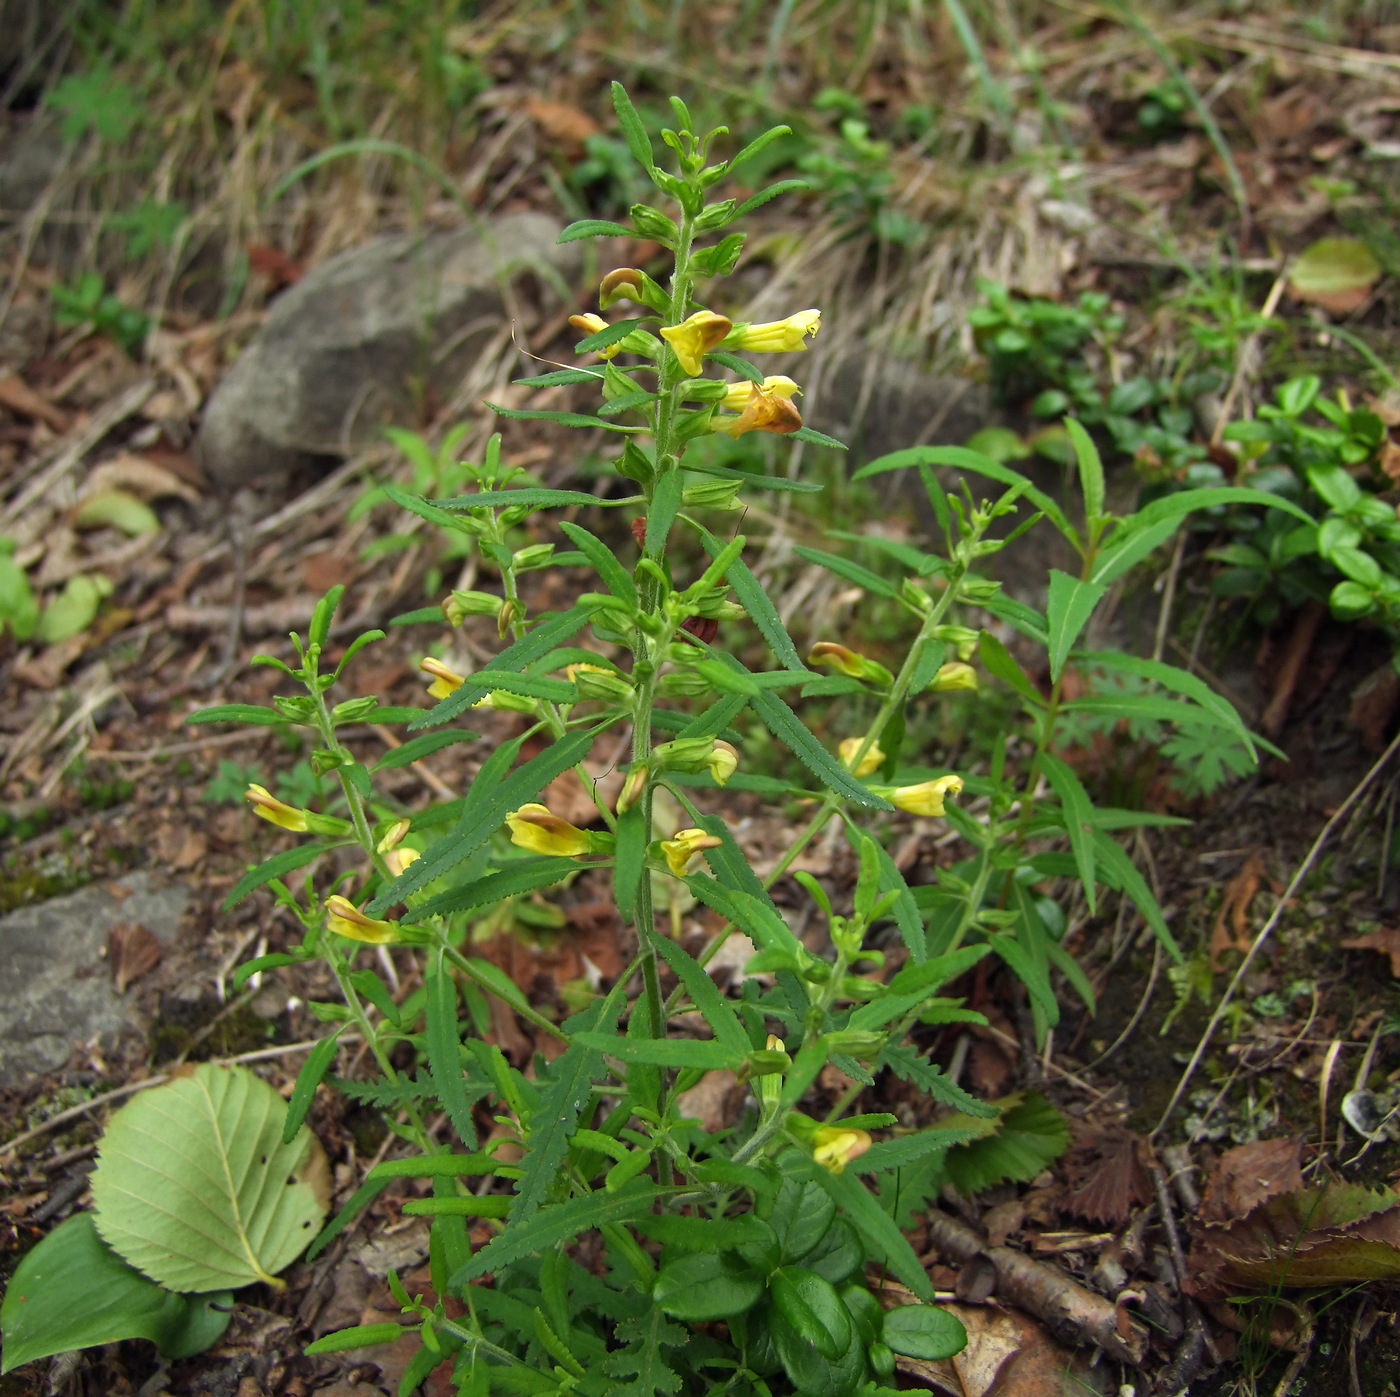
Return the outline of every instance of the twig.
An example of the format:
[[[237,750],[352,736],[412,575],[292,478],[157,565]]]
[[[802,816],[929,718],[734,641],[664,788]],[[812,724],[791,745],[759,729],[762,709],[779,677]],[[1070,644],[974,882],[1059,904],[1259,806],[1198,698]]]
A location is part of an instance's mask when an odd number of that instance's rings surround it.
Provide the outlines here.
[[[1218,416],[1211,438],[1211,446],[1219,446],[1223,438],[1223,433],[1230,420],[1235,403],[1251,368],[1256,362],[1258,345],[1265,327],[1261,326],[1250,335],[1240,347],[1237,358],[1236,370]],[[1266,321],[1272,319],[1287,283],[1286,267],[1277,276],[1261,310],[1261,317]]]
[[[984,1256],[997,1270],[997,1294],[1041,1320],[1052,1335],[1071,1345],[1079,1345],[1088,1339],[1118,1360],[1140,1367],[1147,1350],[1147,1333],[1110,1301],[1086,1289],[1058,1269],[1006,1247],[990,1247],[974,1230],[935,1207],[927,1212],[930,1240],[942,1255],[964,1264]]]
[[[101,1094],[88,1101],[58,1113],[37,1126],[14,1137],[0,1147],[0,1162],[13,1155],[20,1146],[99,1107],[171,1081],[170,1075],[160,1074]],[[216,1066],[232,1066],[309,1051],[318,1045],[320,1039],[256,1050],[231,1057],[211,1060]],[[358,1035],[343,1034],[340,1040],[342,1044],[358,1040]]]
[[[1154,662],[1160,662],[1165,645],[1179,577],[1187,534],[1182,529],[1178,534],[1171,562],[1165,581],[1154,641],[1152,657]]]
[[[1216,1031],[1227,1007],[1232,1001],[1259,952],[1274,930],[1329,838],[1400,747],[1400,734],[1398,734],[1324,826],[1288,884],[1270,916],[1254,939],[1214,1011],[1158,1123],[1148,1138],[1155,1139],[1162,1131],[1180,1102]]]

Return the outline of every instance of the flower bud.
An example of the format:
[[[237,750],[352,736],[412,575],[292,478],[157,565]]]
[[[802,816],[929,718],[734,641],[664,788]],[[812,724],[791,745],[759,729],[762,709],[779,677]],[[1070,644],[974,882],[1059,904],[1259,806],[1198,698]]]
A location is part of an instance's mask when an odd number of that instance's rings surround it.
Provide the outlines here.
[[[532,544],[515,551],[511,560],[516,573],[537,569],[548,565],[552,559],[555,549],[555,544]]]
[[[935,692],[968,691],[977,691],[979,684],[977,673],[970,664],[959,662],[948,662],[940,668],[928,688]]]
[[[631,268],[620,268],[607,273],[602,279],[599,289],[599,308],[605,310],[618,300],[628,299],[662,312],[669,310],[670,299],[666,292],[641,269]]]
[[[975,654],[980,637],[979,631],[961,625],[950,624],[935,627],[932,633],[933,639],[953,645],[959,660],[966,662]]]
[[[731,744],[716,738],[707,761],[708,770],[718,786],[723,787],[738,768],[739,762],[739,753]]]
[[[633,686],[626,677],[614,670],[601,666],[584,663],[565,665],[565,675],[577,686],[580,698],[631,705],[634,695]]]
[[[658,681],[659,691],[668,697],[700,697],[712,693],[714,686],[708,679],[692,670],[680,670],[662,675]]]
[[[852,737],[842,741],[839,745],[839,753],[843,764],[858,777],[863,778],[879,770],[887,756],[877,743],[871,743],[857,766],[851,766],[866,739],[859,737]]]
[[[373,696],[366,696],[346,700],[337,704],[330,710],[330,716],[335,724],[355,722],[369,716],[379,707],[379,700]]]
[[[835,642],[818,642],[809,653],[808,663],[828,666],[847,676],[886,686],[892,683],[892,675],[885,667],[863,655]]]
[[[332,931],[347,938],[373,944],[391,944],[400,940],[398,923],[369,917],[343,896],[336,894],[326,898],[325,907],[328,928]]]
[[[684,876],[692,857],[703,850],[720,847],[723,841],[701,829],[687,829],[677,832],[672,839],[660,841],[660,848],[670,872],[679,878]]]
[[[395,878],[401,875],[409,865],[418,860],[421,856],[420,851],[407,847],[402,846],[393,849],[386,853],[384,857],[385,865]]]
[[[649,775],[649,767],[647,762],[643,761],[632,764],[616,801],[616,810],[619,816],[627,812],[641,797],[645,789]]]
[[[682,502],[685,507],[702,507],[729,510],[741,507],[737,497],[743,482],[714,479],[683,486]]]
[[[727,385],[721,405],[729,411],[742,412],[747,406],[754,391],[774,394],[789,399],[802,391],[790,377],[779,375],[765,377],[759,385],[747,380]]]
[[[679,231],[674,221],[660,211],[649,205],[639,203],[632,206],[629,211],[636,233],[643,238],[658,242],[667,247],[674,247],[678,237]]]
[[[459,627],[467,616],[480,615],[499,616],[504,602],[504,598],[478,591],[453,589],[441,605],[445,617],[452,626]]]
[[[735,404],[743,407],[740,415],[732,418],[714,417],[710,424],[713,431],[722,432],[736,439],[749,431],[760,430],[781,434],[790,434],[802,428],[801,414],[791,400],[791,393],[797,390],[790,379],[771,380],[778,386],[771,388],[754,384],[737,385],[733,393]],[[792,385],[791,390],[786,390],[786,385]]]
[[[398,846],[407,834],[411,825],[411,821],[405,817],[392,822],[376,846],[376,852],[382,855],[387,854]]]

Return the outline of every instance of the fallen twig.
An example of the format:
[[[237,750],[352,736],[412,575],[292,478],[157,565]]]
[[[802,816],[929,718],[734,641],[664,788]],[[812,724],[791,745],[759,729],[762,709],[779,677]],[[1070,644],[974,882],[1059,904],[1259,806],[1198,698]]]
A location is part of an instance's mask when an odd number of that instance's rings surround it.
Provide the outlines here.
[[[944,1256],[963,1264],[984,1256],[997,1270],[996,1294],[1042,1321],[1054,1337],[1068,1345],[1081,1345],[1088,1340],[1120,1360],[1140,1367],[1147,1351],[1148,1337],[1143,1327],[1109,1301],[1085,1288],[1056,1268],[1006,1247],[990,1247],[975,1231],[934,1207],[927,1212],[931,1241]]]

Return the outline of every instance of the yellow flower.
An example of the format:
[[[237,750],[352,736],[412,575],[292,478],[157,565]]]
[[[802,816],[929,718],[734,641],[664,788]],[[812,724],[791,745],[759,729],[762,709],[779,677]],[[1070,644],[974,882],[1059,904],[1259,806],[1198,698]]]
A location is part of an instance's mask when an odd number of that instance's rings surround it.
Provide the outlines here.
[[[741,416],[730,418],[716,417],[711,419],[711,430],[725,433],[736,439],[751,430],[762,430],[786,435],[798,431],[802,425],[802,418],[789,393],[779,386],[771,390],[749,382]]]
[[[616,803],[617,814],[621,815],[631,808],[641,796],[646,786],[649,773],[648,763],[644,761],[633,764],[630,768]]]
[[[957,795],[963,788],[963,779],[956,775],[947,775],[917,784],[894,788],[876,788],[876,793],[887,799],[898,808],[917,815],[928,816],[941,816],[945,813],[944,806],[945,796],[949,794]]]
[[[702,310],[694,313],[679,325],[662,327],[660,331],[661,336],[670,343],[685,374],[690,377],[697,377],[701,372],[703,357],[723,341],[732,328],[732,323],[728,318],[711,311]]]
[[[254,813],[266,820],[282,828],[297,832],[307,832],[309,811],[288,805],[275,797],[262,786],[257,784],[250,784],[245,793],[245,798],[252,804]]]
[[[510,829],[512,842],[518,846],[540,854],[572,857],[591,852],[594,844],[589,834],[552,813],[545,805],[531,802],[506,815],[506,822]]]
[[[759,386],[747,380],[730,385],[719,405],[730,411],[742,412],[749,402],[753,390],[757,387],[768,393],[774,393],[789,399],[802,391],[792,379],[783,375],[765,377]]]
[[[440,661],[432,657],[427,657],[419,661],[419,670],[434,677],[434,682],[427,688],[429,696],[438,699],[444,699],[465,683],[465,678],[449,668]]]
[[[724,787],[739,765],[739,756],[737,751],[731,744],[717,738],[706,764],[712,777],[719,786]]]
[[[964,691],[977,691],[979,684],[977,672],[971,665],[960,662],[949,662],[941,667],[929,687],[933,692]]]
[[[414,849],[406,847],[397,847],[385,854],[384,858],[386,866],[396,878],[402,874],[409,865],[418,860],[421,856],[420,852]]]
[[[872,774],[884,764],[886,755],[877,743],[872,743],[858,765],[852,773],[861,778]],[[842,741],[839,745],[839,752],[843,763],[849,770],[865,739],[860,737],[852,737]]]
[[[587,336],[594,334],[608,327],[609,323],[600,315],[590,312],[569,316],[569,324]],[[596,352],[605,360],[610,360],[620,352],[621,344],[616,343]]]
[[[401,818],[391,824],[376,846],[376,853],[386,854],[397,847],[408,833],[412,822],[406,818]]]
[[[765,1049],[771,1051],[785,1051],[785,1044],[783,1040],[777,1036],[771,1033],[767,1035],[765,1043]]]
[[[397,923],[371,918],[366,915],[345,897],[337,894],[327,898],[325,904],[328,926],[335,933],[356,940],[373,944],[390,944],[400,940]]]
[[[864,1154],[872,1146],[872,1138],[867,1131],[837,1126],[825,1126],[818,1129],[813,1136],[813,1159],[833,1174],[841,1174],[846,1165]]]
[[[755,352],[773,352],[805,350],[805,338],[818,332],[820,325],[820,310],[810,309],[789,316],[783,320],[742,326],[729,337],[728,347]]]
[[[719,847],[723,842],[717,837],[699,829],[687,829],[677,832],[672,839],[661,841],[660,846],[669,869],[676,877],[683,877],[693,856],[704,849]]]

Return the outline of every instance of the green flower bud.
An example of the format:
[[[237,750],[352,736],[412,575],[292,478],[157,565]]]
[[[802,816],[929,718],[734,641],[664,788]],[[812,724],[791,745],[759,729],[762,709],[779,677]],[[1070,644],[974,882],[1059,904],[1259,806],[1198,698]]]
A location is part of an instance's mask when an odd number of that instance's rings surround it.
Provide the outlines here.
[[[454,589],[442,603],[442,610],[447,621],[454,627],[460,626],[468,615],[487,615],[498,618],[505,598],[478,591]]]
[[[375,711],[379,706],[379,700],[373,696],[366,696],[343,701],[332,708],[330,714],[333,723],[337,724],[361,721]]]

